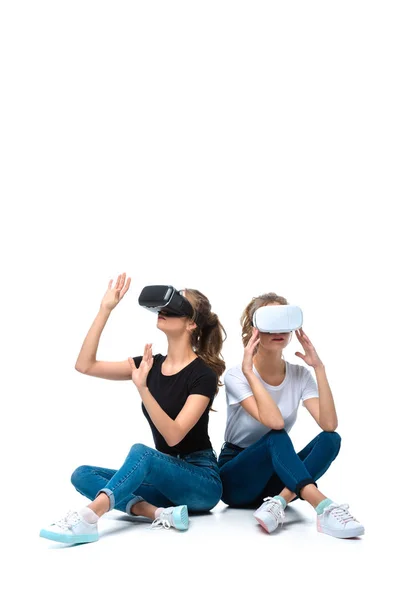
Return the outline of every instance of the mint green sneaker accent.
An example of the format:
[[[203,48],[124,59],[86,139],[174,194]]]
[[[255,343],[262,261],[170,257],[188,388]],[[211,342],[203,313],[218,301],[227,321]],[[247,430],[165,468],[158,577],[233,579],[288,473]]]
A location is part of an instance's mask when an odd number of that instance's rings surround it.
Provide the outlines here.
[[[91,524],[87,522],[75,511],[68,511],[67,515],[58,521],[45,528],[41,529],[39,536],[57,542],[72,544],[78,544],[98,541],[99,537],[98,532],[97,523]]]
[[[334,502],[328,498],[326,498],[318,504],[315,508],[316,511],[318,515],[322,514],[325,508],[326,508],[331,504]]]
[[[287,503],[285,499],[281,496],[279,495],[277,495],[273,498],[280,501],[284,510],[287,506]]]
[[[170,507],[163,509],[158,518],[153,521],[151,528],[155,528],[161,526],[167,529],[173,527],[177,529],[182,531],[187,530],[189,525],[189,521],[188,510],[186,505],[182,505],[175,507]]]

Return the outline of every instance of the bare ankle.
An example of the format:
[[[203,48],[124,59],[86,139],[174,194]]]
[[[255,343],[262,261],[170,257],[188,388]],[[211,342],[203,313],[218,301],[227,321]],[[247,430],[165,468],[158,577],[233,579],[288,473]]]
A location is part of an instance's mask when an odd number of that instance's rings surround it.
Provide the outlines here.
[[[314,508],[322,501],[326,499],[326,496],[323,495],[314,484],[308,484],[300,490],[301,496],[304,500],[310,503]]]
[[[131,513],[137,516],[139,516],[141,515],[144,503],[144,501],[142,501],[135,503],[131,508]]]
[[[95,514],[100,517],[106,513],[110,508],[110,501],[108,495],[104,493],[100,493],[95,500],[91,502],[88,506]]]
[[[137,516],[144,516],[151,519],[155,518],[154,514],[157,507],[143,500],[136,503],[131,507],[131,513]]]
[[[287,504],[293,500],[296,496],[297,495],[289,490],[290,489],[285,488],[285,489],[281,491],[279,495],[285,500]]]

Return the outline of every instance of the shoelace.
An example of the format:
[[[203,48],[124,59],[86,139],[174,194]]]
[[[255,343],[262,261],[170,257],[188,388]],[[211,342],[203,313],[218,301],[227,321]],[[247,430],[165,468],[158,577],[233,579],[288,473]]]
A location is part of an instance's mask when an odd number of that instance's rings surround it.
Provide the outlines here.
[[[168,508],[163,510],[160,516],[153,521],[150,527],[151,528],[155,528],[161,525],[163,528],[167,529],[171,528],[171,519],[170,514],[171,515],[173,509],[172,508]]]
[[[171,523],[166,519],[162,519],[158,518],[159,519],[155,519],[151,525],[150,528],[155,528],[160,525],[167,529],[168,529],[171,527]]]
[[[335,504],[332,504],[326,508],[324,512],[328,514],[330,513],[342,523],[345,524],[351,521],[358,521],[348,512],[349,504],[343,504],[339,505]]]
[[[66,516],[55,522],[55,524],[59,527],[64,530],[71,529],[73,525],[77,524],[80,520],[80,518],[77,512],[69,510]]]
[[[271,512],[275,519],[283,525],[283,522],[285,517],[283,507],[280,501],[275,499],[271,497],[267,497],[263,499],[263,502],[268,502],[268,506],[264,508],[270,512]]]

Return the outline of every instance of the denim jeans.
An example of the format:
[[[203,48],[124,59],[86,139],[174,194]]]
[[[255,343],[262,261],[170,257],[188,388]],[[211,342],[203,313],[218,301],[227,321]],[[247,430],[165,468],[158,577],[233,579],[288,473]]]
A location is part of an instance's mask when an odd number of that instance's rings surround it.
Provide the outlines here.
[[[93,501],[101,491],[106,493],[110,501],[110,510],[115,509],[131,514],[131,507],[136,503],[144,500],[156,506],[166,507],[186,504],[189,512],[198,512],[209,511],[219,502],[222,492],[222,486],[215,452],[211,449],[202,450],[183,455],[171,456],[143,444],[133,444],[120,470],[115,470],[92,466],[80,466],[72,474],[71,481],[78,492]]]
[[[327,470],[340,451],[341,437],[335,432],[322,432],[317,436],[297,455],[289,436],[285,430],[271,430],[256,442],[245,449],[227,442],[222,447],[218,460],[223,488],[222,501],[233,507],[242,507],[260,504],[264,497],[277,495],[286,487],[299,497],[299,490],[307,484],[316,482]]]

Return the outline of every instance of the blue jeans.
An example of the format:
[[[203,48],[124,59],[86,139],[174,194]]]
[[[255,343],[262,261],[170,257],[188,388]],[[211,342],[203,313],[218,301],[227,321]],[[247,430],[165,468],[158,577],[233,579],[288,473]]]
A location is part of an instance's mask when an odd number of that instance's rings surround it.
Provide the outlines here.
[[[115,509],[131,514],[131,507],[136,503],[144,500],[156,506],[166,507],[186,504],[189,512],[198,512],[209,511],[219,502],[222,492],[222,485],[214,449],[201,450],[184,455],[171,456],[140,443],[133,445],[119,471],[93,466],[80,466],[72,473],[71,481],[77,491],[92,501],[102,492],[106,493],[110,501],[110,510]]]
[[[241,507],[259,505],[264,497],[277,495],[286,487],[299,497],[299,492],[305,485],[316,482],[327,470],[340,451],[341,437],[335,432],[322,432],[317,436],[300,452],[296,454],[291,439],[284,429],[270,431],[253,444],[244,449],[232,444],[225,442],[221,450],[218,461],[223,488],[222,501],[233,507]]]

